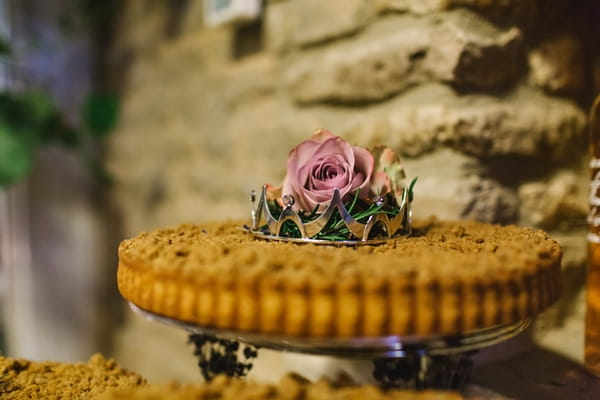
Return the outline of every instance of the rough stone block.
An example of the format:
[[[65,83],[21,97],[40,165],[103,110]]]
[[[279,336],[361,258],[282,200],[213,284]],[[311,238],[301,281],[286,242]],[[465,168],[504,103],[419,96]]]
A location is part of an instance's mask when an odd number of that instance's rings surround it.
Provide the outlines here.
[[[413,209],[416,217],[425,217],[433,215],[446,220],[465,219],[474,219],[487,222],[502,223],[508,223],[515,222],[517,213],[517,198],[515,192],[504,187],[494,180],[486,177],[481,166],[475,158],[447,149],[443,149],[416,159],[403,159],[408,178],[418,176],[419,178],[415,187],[415,201]]]
[[[522,38],[521,31],[515,27],[504,30],[500,30],[475,13],[462,9],[434,16],[437,29],[434,30],[432,38],[433,43],[430,69],[437,78],[457,85],[485,89],[501,87],[510,83],[517,75],[521,61],[521,46]],[[449,63],[449,67],[442,64]]]
[[[157,44],[164,40],[168,14],[167,8],[168,4],[155,3],[145,9],[143,1],[135,0],[123,4],[122,16],[123,20],[131,21],[127,24],[120,24],[119,29],[118,39],[115,43],[111,56],[114,59],[126,60],[131,57],[132,53],[139,54],[150,52],[155,49]]]
[[[378,12],[409,12],[415,14],[423,14],[443,10],[447,8],[448,4],[448,0],[375,0],[375,5]]]
[[[388,17],[371,26],[364,34],[350,41],[340,42],[308,52],[299,53],[288,68],[286,79],[295,100],[301,103],[327,102],[336,103],[350,103],[371,102],[385,99],[411,86],[431,80],[445,81],[455,85],[485,88],[501,86],[515,78],[520,58],[521,33],[517,28],[500,31],[476,15],[466,10],[458,10],[450,12],[422,17],[406,15]]]
[[[588,208],[587,200],[588,186],[587,175],[578,175],[571,171],[560,171],[547,182],[531,182],[521,185],[518,190],[519,202],[519,217],[520,223],[545,229],[560,229],[565,230],[583,225]]]
[[[292,7],[290,1],[283,1],[272,4],[268,4],[264,12],[264,39],[266,48],[270,51],[277,52],[283,52],[288,51],[293,47],[292,42],[292,24],[287,16],[293,14],[291,13]]]
[[[581,140],[585,133],[586,121],[586,114],[572,101],[550,97],[531,89],[524,88],[518,89],[502,97],[475,94],[459,96],[447,86],[439,85],[428,85],[416,88],[390,104],[389,121],[390,141],[405,154],[412,156],[418,156],[441,146],[449,146],[467,154],[471,154],[481,158],[499,156],[542,157],[547,160],[557,160],[571,154],[573,144]]]
[[[183,35],[191,33],[196,31],[205,27],[204,16],[204,9],[205,5],[204,2],[188,2],[185,7],[185,11],[181,17],[177,29],[179,35]]]
[[[268,48],[277,51],[284,51],[296,46],[305,46],[352,34],[363,28],[374,14],[373,4],[367,0],[331,0],[327,1],[315,0],[289,0],[281,3],[269,4],[266,10],[266,40]]]
[[[302,141],[308,139],[313,131],[322,126],[319,118],[310,112],[296,109],[282,99],[274,97],[268,97],[240,105],[230,119],[228,123],[227,130],[234,139],[229,150],[229,156],[231,160],[230,168],[224,172],[222,181],[233,181],[232,185],[236,191],[245,198],[249,190],[258,189],[267,182],[276,186],[281,185],[286,169],[288,152],[296,145]]]
[[[542,42],[528,53],[528,61],[530,72],[529,80],[533,86],[539,87],[551,93],[558,93],[562,94],[575,93],[581,91],[586,83],[586,77],[585,58],[583,45],[576,37],[566,35],[547,40]]]
[[[409,12],[415,14],[423,14],[455,8],[464,7],[478,11],[488,15],[523,18],[533,18],[538,17],[548,8],[556,8],[557,3],[565,3],[569,0],[547,0],[541,4],[538,0],[375,0],[379,12]]]

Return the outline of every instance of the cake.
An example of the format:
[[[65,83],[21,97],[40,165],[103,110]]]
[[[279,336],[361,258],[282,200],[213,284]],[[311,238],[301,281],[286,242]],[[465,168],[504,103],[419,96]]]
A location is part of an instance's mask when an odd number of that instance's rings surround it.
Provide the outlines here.
[[[561,285],[561,249],[545,232],[514,226],[500,226],[472,221],[444,222],[432,219],[413,222],[413,235],[376,246],[339,247],[266,241],[254,237],[240,229],[242,222],[212,223],[201,225],[184,224],[173,228],[158,229],[121,242],[119,250],[118,287],[124,297],[144,310],[202,326],[269,334],[315,337],[363,337],[367,336],[452,334],[511,323],[536,315],[558,298]]]
[[[256,400],[260,399],[281,400],[324,400],[328,399],[349,400],[360,400],[364,399],[377,400],[463,400],[462,396],[458,393],[432,390],[419,391],[393,390],[384,391],[372,385],[338,387],[325,380],[320,380],[314,383],[310,383],[297,375],[288,374],[277,385],[229,378],[223,375],[218,376],[210,382],[203,384],[156,384],[138,388],[116,390],[105,393],[99,400],[146,400],[150,399],[173,400],[200,400],[204,399],[239,400]]]
[[[416,178],[407,185],[400,160],[391,149],[379,147],[370,150],[350,145],[330,132],[319,130],[289,152],[286,175],[281,186],[264,185],[257,205],[256,192],[251,195],[253,204],[250,221],[216,222],[203,225],[186,224],[152,231],[122,242],[119,248],[118,286],[124,297],[143,310],[201,326],[243,332],[300,337],[348,338],[396,335],[452,335],[516,322],[535,316],[558,298],[561,284],[561,249],[545,232],[514,226],[501,226],[471,221],[444,222],[432,219],[413,222],[411,206]]]
[[[100,395],[109,389],[128,389],[145,384],[145,379],[139,375],[121,368],[114,360],[105,358],[99,354],[94,354],[87,363],[63,363],[52,361],[39,362],[22,359],[0,357],[0,398],[8,400],[36,399],[53,400],[63,399],[80,400],[96,399]]]

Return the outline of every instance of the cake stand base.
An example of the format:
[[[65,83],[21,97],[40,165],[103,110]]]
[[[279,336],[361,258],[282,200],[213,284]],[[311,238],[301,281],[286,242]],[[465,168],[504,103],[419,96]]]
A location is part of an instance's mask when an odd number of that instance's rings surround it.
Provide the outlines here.
[[[374,366],[373,376],[380,386],[387,389],[461,389],[469,380],[473,364],[472,356],[478,351],[474,350],[469,352],[446,355],[431,356],[426,354],[408,354],[404,357],[377,359],[373,360]]]
[[[194,354],[198,357],[200,370],[204,378],[209,380],[218,374],[226,374],[233,377],[245,376],[251,370],[253,361],[258,355],[258,349],[262,347],[276,350],[349,359],[372,360],[374,365],[373,376],[382,387],[422,389],[430,388],[443,389],[460,389],[468,380],[473,365],[472,356],[480,349],[509,339],[524,331],[529,325],[529,320],[453,335],[403,336],[368,337],[364,338],[323,338],[293,337],[243,332],[196,325],[156,314],[142,309],[130,303],[133,310],[149,319],[184,329],[189,332],[190,341],[195,347]]]
[[[466,384],[470,376],[473,363],[471,357],[477,350],[449,355],[430,356],[425,354],[408,353],[403,357],[373,359],[373,376],[380,386],[385,389],[398,388],[425,389],[429,388],[444,389],[460,389]],[[258,354],[258,348],[235,340],[221,339],[214,335],[191,333],[188,341],[194,345],[194,354],[198,359],[198,365],[204,380],[209,381],[219,374],[224,374],[231,377],[244,377],[249,373]]]
[[[209,381],[219,374],[224,374],[231,377],[245,377],[252,367],[252,361],[258,356],[257,347],[234,340],[218,338],[214,335],[195,333],[190,333],[189,338],[189,342],[193,344],[195,349],[194,354],[198,359],[198,365],[204,380]]]

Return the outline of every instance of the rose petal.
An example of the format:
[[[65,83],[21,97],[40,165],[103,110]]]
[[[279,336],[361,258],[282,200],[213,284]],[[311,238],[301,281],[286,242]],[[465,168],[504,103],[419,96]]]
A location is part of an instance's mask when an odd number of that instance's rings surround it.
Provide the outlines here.
[[[369,151],[365,149],[358,147],[352,147],[353,152],[356,160],[355,171],[359,171],[364,174],[364,182],[359,186],[361,189],[361,195],[366,195],[373,170],[374,166],[374,161],[373,157]]]
[[[326,129],[317,129],[312,135],[310,139],[310,140],[314,140],[320,142],[322,142],[328,139],[334,137],[338,137]]]
[[[287,164],[287,173],[283,183],[282,195],[293,194],[295,198],[294,210],[312,211],[317,204],[321,205],[319,212],[323,211],[332,198],[334,188],[338,188],[343,199],[350,193],[354,193],[355,189],[360,189],[362,197],[368,195],[374,167],[374,159],[370,152],[363,148],[350,146],[346,141],[326,130],[322,129],[314,132],[310,139],[300,144],[290,151]]]
[[[341,169],[337,175],[331,178],[327,179],[319,179],[318,177],[312,176],[309,178],[310,184],[305,188],[315,190],[331,190],[337,187],[338,188],[344,187],[348,185],[350,178],[350,174],[347,170],[347,168],[343,168],[345,169]]]
[[[328,139],[321,143],[315,151],[314,155],[317,159],[326,155],[332,155],[337,154],[342,155],[347,163],[354,169],[355,158],[353,148],[346,142],[342,138],[338,137],[334,137]]]
[[[370,187],[371,191],[376,195],[374,196],[380,196],[390,192],[391,189],[390,184],[390,180],[387,174],[383,171],[379,171],[374,173],[371,179]]]
[[[348,185],[348,186],[353,193],[356,189],[360,189],[361,195],[363,192],[363,186],[365,186],[365,189],[369,189],[367,184],[369,181],[365,179],[365,175],[361,172],[357,173],[355,173],[355,174],[350,185]]]
[[[313,207],[317,204],[321,205],[319,211],[323,211],[326,206],[330,203],[333,196],[334,188],[326,190],[318,190],[310,191],[310,193],[306,193],[306,196],[313,200],[314,200]],[[342,198],[346,196],[349,192],[349,186],[345,186],[347,187],[341,189],[337,188]]]
[[[320,206],[318,211],[322,211],[328,204],[329,200],[328,196],[324,193],[318,193],[305,190],[302,193],[302,209],[308,212],[312,211],[317,205],[321,205]]]
[[[384,148],[379,158],[379,165],[383,167],[392,164],[392,162],[396,161],[396,156],[394,152],[388,147],[387,147],[385,148]]]
[[[311,175],[315,182],[319,181],[323,184],[317,184],[316,188],[327,187],[338,187],[341,185],[346,185],[349,180],[349,176],[351,173],[350,167],[341,155],[335,154],[318,160],[317,164],[311,167],[312,168]]]
[[[305,188],[309,181],[311,173],[311,164],[306,164],[299,169],[298,170],[297,175],[297,179],[292,181],[292,189],[297,191],[301,191]]]
[[[282,190],[282,194],[299,194],[306,181],[308,176],[306,165],[313,157],[315,151],[318,147],[320,143],[314,140],[308,140],[301,143],[289,152],[287,164],[287,173],[284,179]],[[298,210],[300,208],[295,203],[294,209]]]
[[[313,140],[308,140],[303,142],[291,150],[288,155],[287,171],[294,171],[304,165],[313,158],[316,151],[321,143],[317,141]]]

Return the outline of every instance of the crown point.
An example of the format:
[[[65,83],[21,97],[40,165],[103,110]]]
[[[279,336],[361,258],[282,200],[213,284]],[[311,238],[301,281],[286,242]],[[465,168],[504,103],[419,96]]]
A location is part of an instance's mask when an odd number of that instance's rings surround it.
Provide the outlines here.
[[[384,204],[385,200],[383,196],[378,196],[375,200],[375,202],[376,206],[380,207],[381,206]]]
[[[295,201],[295,200],[294,196],[290,194],[287,194],[282,196],[282,200],[283,204],[287,207],[290,207],[294,205]]]

